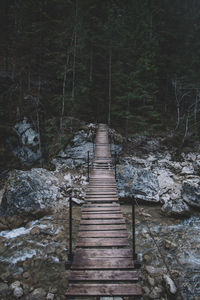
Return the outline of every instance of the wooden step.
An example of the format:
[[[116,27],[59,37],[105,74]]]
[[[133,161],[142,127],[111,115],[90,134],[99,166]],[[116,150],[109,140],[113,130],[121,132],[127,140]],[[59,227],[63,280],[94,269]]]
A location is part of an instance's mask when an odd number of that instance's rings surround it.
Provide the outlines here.
[[[69,284],[69,288],[67,294],[67,295],[74,296],[139,296],[142,294],[140,285],[136,284]]]
[[[72,269],[101,269],[121,269],[119,270],[126,269],[134,269],[133,259],[131,258],[115,258],[111,257],[107,258],[102,257],[100,258],[89,258],[77,257],[79,258],[75,258],[72,265]]]
[[[77,247],[112,247],[127,246],[129,245],[128,240],[127,238],[93,238],[87,237],[89,238],[78,238],[77,245]]]
[[[98,281],[101,277],[101,281],[136,281],[138,280],[138,276],[136,271],[128,270],[102,270],[104,271],[98,270],[72,270],[70,277],[70,281]]]
[[[109,225],[111,224],[107,225],[103,225],[97,224],[99,225],[83,225],[79,226],[79,230],[81,231],[85,230],[89,231],[104,230],[102,231],[111,230],[122,230],[126,229],[126,225]]]
[[[86,249],[77,249],[76,252],[77,257],[86,257],[90,258],[107,257],[122,258],[127,257],[132,258],[133,254],[131,249],[129,248],[118,248],[106,249],[108,248],[102,249],[93,249],[90,248]]]
[[[85,237],[107,237],[105,238],[110,237],[110,238],[117,237],[128,237],[127,231],[126,230],[110,231],[103,231],[97,230],[99,231],[81,231],[78,233],[78,237],[82,238]]]

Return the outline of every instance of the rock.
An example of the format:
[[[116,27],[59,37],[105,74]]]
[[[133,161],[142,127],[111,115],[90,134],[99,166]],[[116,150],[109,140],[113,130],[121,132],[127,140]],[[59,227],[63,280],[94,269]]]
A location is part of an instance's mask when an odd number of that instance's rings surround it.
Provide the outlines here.
[[[13,292],[13,294],[15,298],[19,298],[23,296],[23,289],[20,287],[16,287]]]
[[[0,283],[0,296],[6,296],[9,292],[9,288],[7,284],[5,283]]]
[[[149,298],[152,299],[161,299],[160,296],[162,294],[163,290],[161,287],[154,287],[150,294],[149,293]]]
[[[191,175],[195,173],[193,166],[187,166],[183,167],[183,168],[181,172],[182,175]]]
[[[145,295],[149,295],[150,294],[150,290],[149,287],[145,286],[142,286],[142,289]]]
[[[38,288],[34,290],[33,291],[30,296],[30,300],[40,300],[38,299],[42,300],[45,300],[46,295],[46,291],[42,288]]]
[[[114,156],[116,154],[118,156],[121,154],[122,150],[122,145],[119,145],[111,143],[110,146],[110,148],[112,156]]]
[[[36,226],[32,228],[30,232],[31,235],[39,235],[40,233],[40,228]]]
[[[189,161],[194,162],[196,161],[197,157],[195,153],[189,152],[191,153],[188,153],[185,157],[185,159]]]
[[[168,292],[173,295],[175,295],[177,293],[177,289],[173,281],[170,277],[169,275],[165,274],[163,276],[164,283]]]
[[[189,217],[190,215],[190,209],[187,204],[182,201],[181,199],[178,199],[176,200],[165,202],[161,209],[163,213],[167,215],[167,216],[178,217]]]
[[[66,145],[68,146],[62,151],[58,154],[56,158],[52,160],[52,164],[55,165],[57,171],[58,171],[65,168],[73,169],[77,167],[83,166],[87,166],[88,152],[89,150],[90,165],[93,158],[93,154],[94,144],[93,145],[95,135],[96,125],[92,124],[83,127],[83,129],[77,132],[74,136],[72,140],[70,145]],[[121,143],[123,139],[120,134],[115,134],[115,136],[114,143],[111,144],[111,148],[113,152],[120,154],[122,150],[122,146]]]
[[[26,279],[28,279],[30,277],[30,273],[28,272],[24,272],[23,274],[23,278]]]
[[[172,250],[177,248],[178,247],[177,244],[174,243],[166,239],[164,241],[163,239],[163,244],[165,248],[165,249]]]
[[[50,293],[55,294],[59,291],[58,290],[56,287],[50,287],[49,290]]]
[[[0,222],[0,231],[6,230],[10,229],[9,228],[7,225],[3,224]]]
[[[148,275],[147,277],[148,283],[149,283],[151,287],[155,286],[155,279],[152,277]]]
[[[130,156],[132,157],[124,157],[122,160],[122,162],[126,164],[130,164],[133,167],[138,169],[141,168],[139,169],[145,168],[149,168],[151,165],[151,161],[147,159],[142,159],[135,156]]]
[[[183,200],[189,205],[199,208],[200,208],[200,180],[199,178],[195,178],[194,180],[192,179],[188,179],[190,180],[183,181],[181,192]]]
[[[8,181],[3,198],[2,202],[1,207],[2,212],[6,215],[14,215],[35,213],[41,211],[45,212],[49,211],[52,207],[56,206],[56,203],[60,196],[57,177],[50,171],[40,168],[34,168],[28,171],[14,170],[11,174]]]
[[[195,160],[197,161],[193,162],[193,166],[196,174],[199,175],[200,175],[200,160]]]
[[[153,216],[149,214],[144,212],[141,212],[140,215],[146,217],[151,217]]]
[[[11,290],[12,289],[13,291],[16,287],[20,287],[21,283],[20,281],[16,281],[14,282],[10,285]]]
[[[0,275],[0,279],[7,282],[11,276],[12,276],[10,271],[6,271],[5,273],[1,273]]]
[[[145,267],[145,271],[146,270],[148,274],[153,275],[159,275],[164,273],[165,271],[165,269],[161,268],[156,268],[150,265],[146,265]]]
[[[93,131],[80,130],[82,131],[77,132],[74,137],[72,141],[71,145],[67,145],[67,146],[62,153],[61,151],[58,156],[58,161],[55,160],[55,159],[51,162],[55,165],[59,162],[59,158],[63,159],[64,157],[64,160],[60,160],[60,163],[63,162],[64,166],[70,168],[74,168],[82,165],[86,165],[86,161],[88,156],[88,150],[90,154],[90,160],[92,160],[93,156],[93,140],[94,136],[92,132]]]
[[[84,201],[74,197],[72,197],[72,201],[77,204],[79,205],[84,203]]]
[[[172,175],[166,170],[161,170],[159,175],[158,178],[159,186],[160,192],[159,190],[160,195],[161,195],[168,192],[168,191],[173,189],[174,185],[175,184],[173,179],[172,179],[170,175]]]
[[[52,293],[48,293],[46,299],[49,300],[54,300],[54,296],[56,296]]]
[[[118,177],[117,175],[118,181],[117,181],[119,196],[122,198],[134,198],[143,200],[151,202],[159,202],[159,196],[158,194],[159,190],[159,186],[158,181],[155,175],[152,174],[150,170],[144,169],[137,169],[133,167],[129,164],[128,164],[124,166],[123,165],[118,167]]]
[[[147,254],[146,253],[143,257],[143,259],[145,263],[149,263],[151,261],[151,257]]]
[[[15,157],[17,157],[21,162],[24,165],[30,166],[37,162],[41,159],[41,154],[39,144],[39,134],[35,131],[32,129],[31,124],[27,123],[27,118],[25,116],[23,121],[18,123],[14,126],[13,131],[16,134],[16,138],[13,137],[8,139],[8,144],[11,150]]]

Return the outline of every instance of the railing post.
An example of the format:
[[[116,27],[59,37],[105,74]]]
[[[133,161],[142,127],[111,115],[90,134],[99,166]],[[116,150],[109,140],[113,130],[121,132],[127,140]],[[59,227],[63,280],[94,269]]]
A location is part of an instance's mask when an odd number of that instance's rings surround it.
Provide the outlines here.
[[[73,260],[72,240],[72,229],[73,231],[72,225],[73,227],[72,218],[72,193],[69,198],[69,221],[68,219],[69,223],[69,245],[68,260],[66,264],[69,269],[71,265]]]
[[[133,199],[132,202],[132,243],[133,259],[135,268],[139,268],[141,267],[141,263],[139,262],[137,253],[136,252],[136,247],[135,242],[136,238],[135,231],[135,199]]]
[[[135,249],[135,200],[132,200],[132,242],[133,258],[134,260],[137,259],[137,255]]]
[[[115,150],[114,154],[115,164],[115,180],[117,180],[117,171],[116,167],[117,163],[117,155]]]
[[[94,155],[94,147],[95,143],[95,139],[94,136],[92,140],[93,142],[93,157]]]
[[[89,181],[89,161],[90,159],[89,152],[88,150],[87,157],[87,172],[88,174],[87,181]]]

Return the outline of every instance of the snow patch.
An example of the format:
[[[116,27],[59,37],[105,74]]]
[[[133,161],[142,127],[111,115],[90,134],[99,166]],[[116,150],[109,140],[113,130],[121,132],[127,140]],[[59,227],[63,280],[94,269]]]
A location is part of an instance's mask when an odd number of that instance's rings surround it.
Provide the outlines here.
[[[12,256],[8,258],[4,258],[0,256],[0,262],[6,262],[10,264],[11,262],[11,264],[15,264],[20,261],[26,261],[24,260],[29,259],[36,255],[36,250],[32,249],[28,249],[25,251],[18,251]]]
[[[32,228],[33,228],[36,224],[39,228],[44,229],[48,226],[47,225],[41,224],[40,225],[38,220],[37,220],[35,221],[30,222],[30,225],[32,225],[28,228],[22,227],[15,229],[3,231],[0,232],[0,236],[8,239],[12,239],[17,237],[23,235],[29,234]]]

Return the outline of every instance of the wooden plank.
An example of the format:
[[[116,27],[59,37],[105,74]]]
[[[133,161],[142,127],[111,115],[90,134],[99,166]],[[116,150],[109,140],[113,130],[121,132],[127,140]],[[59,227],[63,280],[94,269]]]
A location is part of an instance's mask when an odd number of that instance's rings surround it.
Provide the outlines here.
[[[77,257],[81,257],[94,258],[103,257],[123,258],[128,257],[132,258],[133,256],[132,250],[129,248],[115,248],[109,249],[105,248],[94,249],[90,248],[86,249],[85,248],[81,249],[77,249],[76,251],[76,255]]]
[[[123,218],[123,216],[120,212],[120,215],[119,213],[113,214],[109,213],[111,214],[105,214],[101,213],[97,214],[88,214],[84,213],[83,215],[82,213],[82,219],[118,219]]]
[[[92,220],[94,219],[81,219],[80,221],[80,225],[87,225],[85,224],[89,225],[92,224],[90,225],[101,224],[99,225],[105,224],[103,225],[108,224],[106,225],[111,224],[125,224],[125,220],[123,219],[103,219],[105,220],[100,219],[94,220],[96,219]]]
[[[136,284],[69,284],[69,288],[66,294],[72,296],[135,296],[139,295],[138,296],[142,294],[140,285]]]
[[[70,281],[97,281],[100,279],[101,281],[105,280],[106,281],[136,281],[138,280],[138,276],[136,271],[128,270],[123,271],[121,270],[114,270],[110,271],[106,270],[102,271],[100,270],[96,271],[92,270],[73,270],[70,275]]]
[[[123,215],[122,214],[121,210],[110,210],[108,211],[104,209],[100,211],[99,211],[97,209],[90,211],[86,210],[82,210],[82,213],[85,214],[89,215],[98,214],[98,215],[101,214],[116,214],[121,215],[119,214]]]
[[[111,203],[115,201],[117,202],[119,200],[115,199],[117,200],[109,199],[111,200],[107,199],[96,199],[92,198],[94,199],[86,199],[87,203]]]
[[[104,212],[108,212],[109,214],[111,210],[112,213],[113,211],[116,212],[121,212],[121,211],[120,207],[114,206],[112,207],[82,207],[81,211],[84,212],[90,213],[91,212],[101,213],[102,211]]]
[[[80,257],[76,258],[76,256],[71,267],[73,269],[101,269],[99,270],[106,269],[132,269],[134,268],[133,259],[131,258],[111,258],[113,257],[107,258],[102,257],[100,258],[86,258]]]
[[[127,238],[79,238],[77,242],[77,247],[111,247],[116,246],[114,247],[123,246],[127,246],[129,245],[128,240]]]
[[[96,194],[94,195],[86,195],[85,199],[98,198],[103,198],[107,199],[108,197],[108,199],[112,198],[113,199],[118,199],[117,194],[116,195],[116,196],[104,194]]]
[[[88,196],[91,195],[89,196],[94,195],[110,195],[108,196],[113,195],[117,195],[116,191],[101,191],[97,189],[95,190],[97,191],[87,191],[87,194]]]
[[[119,231],[81,231],[78,233],[78,237],[108,237],[128,237],[127,231],[126,230],[123,230]]]
[[[118,202],[114,202],[112,203],[97,203],[91,204],[93,203],[87,203],[83,204],[82,208],[83,206],[83,208],[86,207],[120,207],[120,204]]]
[[[126,225],[80,225],[79,228],[80,231],[87,230],[87,231],[91,230],[89,231],[104,230],[102,231],[111,230],[122,230],[126,229]]]

